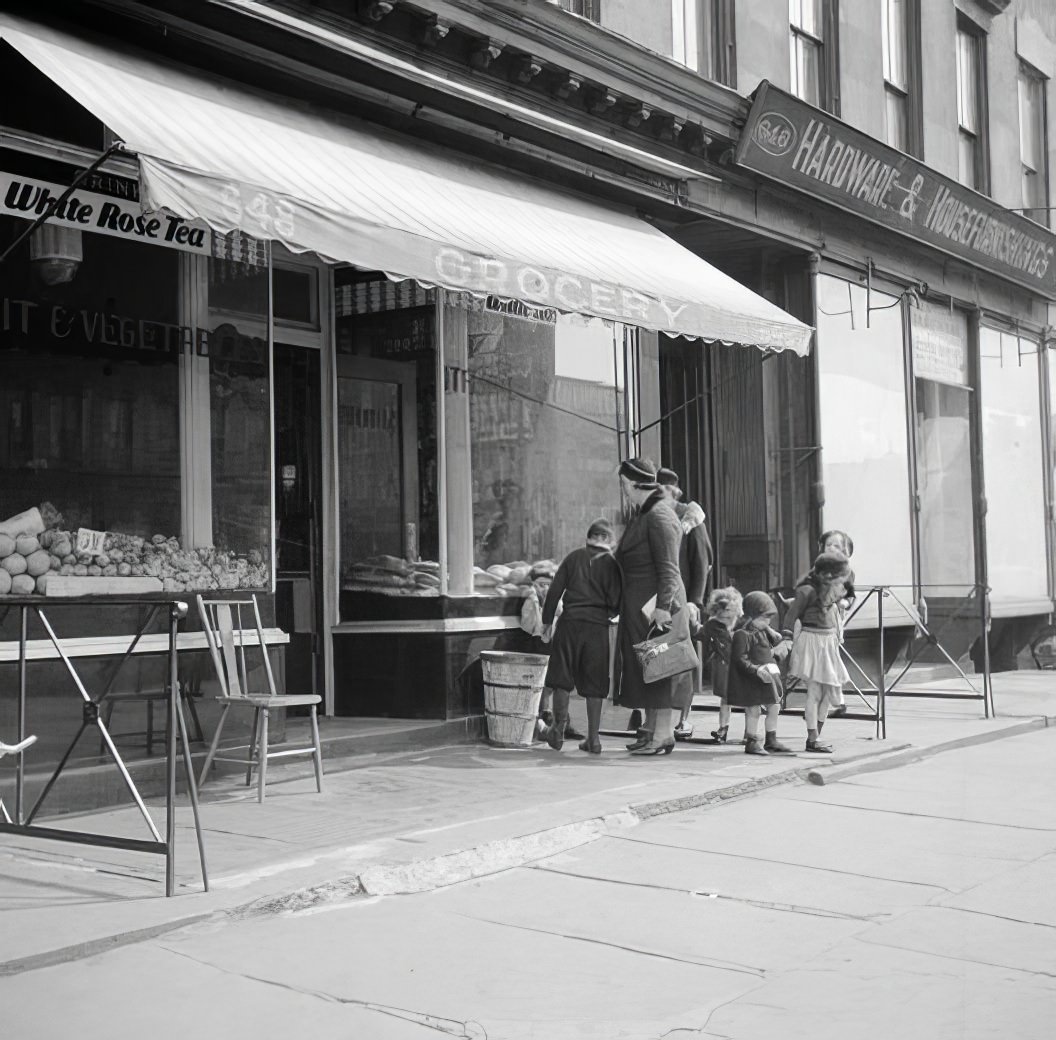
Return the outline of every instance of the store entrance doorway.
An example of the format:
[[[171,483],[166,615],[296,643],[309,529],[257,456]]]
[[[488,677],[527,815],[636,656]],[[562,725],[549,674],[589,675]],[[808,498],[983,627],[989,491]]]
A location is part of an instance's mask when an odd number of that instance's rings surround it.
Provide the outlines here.
[[[274,349],[274,379],[276,574],[276,625],[289,634],[290,642],[286,652],[286,688],[292,692],[323,694],[324,682],[321,630],[322,606],[322,452],[320,351],[313,348],[276,343]]]

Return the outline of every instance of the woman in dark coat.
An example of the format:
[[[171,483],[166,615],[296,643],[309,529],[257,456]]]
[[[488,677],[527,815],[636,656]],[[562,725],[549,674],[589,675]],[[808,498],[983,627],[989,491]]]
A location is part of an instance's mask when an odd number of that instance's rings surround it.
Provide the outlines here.
[[[685,606],[686,600],[679,564],[682,528],[663,491],[656,482],[656,469],[649,460],[629,459],[621,464],[619,472],[624,494],[638,510],[627,526],[615,555],[623,576],[620,610],[621,704],[643,709],[645,713],[644,735],[631,749],[633,754],[646,755],[669,753],[674,747],[674,709],[680,707],[679,696],[686,687],[679,676],[645,684],[633,645],[649,638],[651,625],[641,610],[655,595],[656,600],[653,624],[664,630],[671,625],[673,615]]]

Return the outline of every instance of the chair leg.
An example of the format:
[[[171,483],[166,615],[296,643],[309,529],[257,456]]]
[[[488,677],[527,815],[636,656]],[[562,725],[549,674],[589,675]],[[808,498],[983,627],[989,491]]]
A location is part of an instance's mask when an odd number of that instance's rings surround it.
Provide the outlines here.
[[[181,693],[186,703],[193,722],[195,735],[194,738],[195,742],[204,743],[205,738],[197,711],[194,703],[194,699],[188,687],[185,685],[181,687]]]
[[[218,721],[216,730],[200,775],[198,783],[200,788],[204,784],[207,778],[209,769],[212,763],[218,749],[222,731],[228,712],[230,709],[230,704],[224,704]]]
[[[265,791],[268,751],[269,710],[265,707],[261,712],[261,732],[259,746],[258,798],[258,802],[263,803],[265,796]]]
[[[248,746],[247,757],[247,764],[245,786],[249,787],[251,785],[254,757],[258,752],[258,737],[259,731],[260,709],[255,707],[254,712],[252,730]]]
[[[317,788],[318,793],[322,793],[323,775],[323,771],[321,749],[321,745],[317,720],[317,714],[316,705],[312,705],[310,711],[310,716],[314,750],[314,760]]]

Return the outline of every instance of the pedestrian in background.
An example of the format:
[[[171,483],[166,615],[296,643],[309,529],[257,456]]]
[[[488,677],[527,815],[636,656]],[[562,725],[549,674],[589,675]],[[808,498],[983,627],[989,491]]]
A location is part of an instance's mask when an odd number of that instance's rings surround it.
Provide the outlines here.
[[[579,749],[599,755],[602,749],[599,733],[602,708],[609,691],[609,627],[611,619],[619,610],[621,583],[619,568],[614,559],[615,534],[609,520],[600,518],[590,523],[585,546],[575,550],[562,561],[549,587],[542,612],[545,637],[551,639],[551,654],[544,682],[552,694],[553,723],[541,733],[547,743],[556,750],[561,749],[568,722],[571,691],[576,690],[587,702],[588,732]],[[561,607],[560,623],[553,627],[559,603]]]
[[[622,572],[619,642],[621,662],[620,704],[644,711],[643,727],[639,739],[627,747],[635,755],[669,754],[674,748],[674,710],[681,708],[680,689],[689,687],[678,675],[646,684],[633,646],[649,638],[652,632],[670,629],[675,614],[686,606],[686,597],[678,562],[683,528],[658,483],[655,465],[648,459],[625,459],[618,469],[623,495],[635,510],[615,553]]]
[[[837,552],[823,552],[817,557],[811,570],[795,591],[795,597],[785,614],[783,636],[792,641],[789,673],[805,681],[807,698],[805,716],[807,731],[806,751],[827,754],[832,752],[831,746],[822,743],[819,738],[831,706],[837,703],[843,684],[850,679],[840,653],[841,618],[839,605],[851,573],[847,556]]]
[[[760,591],[752,591],[743,598],[743,617],[733,635],[727,697],[730,705],[743,707],[745,712],[745,754],[762,756],[771,753],[789,753],[790,749],[779,741],[777,731],[781,699],[780,670],[776,662],[775,649],[782,643],[782,637],[772,627],[778,613],[777,608],[770,596]],[[764,743],[758,738],[758,720],[765,711],[766,718]]]

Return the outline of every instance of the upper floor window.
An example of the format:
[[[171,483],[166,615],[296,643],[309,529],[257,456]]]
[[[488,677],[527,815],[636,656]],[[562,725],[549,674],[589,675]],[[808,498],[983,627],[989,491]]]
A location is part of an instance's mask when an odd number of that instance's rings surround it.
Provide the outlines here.
[[[989,160],[988,153],[985,46],[985,36],[977,27],[966,19],[959,17],[957,32],[957,89],[959,152],[959,180],[966,186],[984,193],[989,193]]]
[[[837,114],[839,110],[838,85],[837,32],[838,21],[837,0],[789,0],[791,89],[794,94],[809,103]]]
[[[597,23],[601,21],[601,0],[559,0],[561,8],[569,12],[581,16]]]
[[[885,138],[888,145],[917,156],[922,156],[920,96],[919,0],[882,0],[882,40],[885,101]]]
[[[730,86],[735,86],[734,0],[671,0],[672,58],[710,79]]]
[[[1035,69],[1021,61],[1019,72],[1020,149],[1022,182],[1022,203],[1026,216],[1048,226],[1050,222],[1048,209],[1049,201],[1046,126],[1046,79]]]

